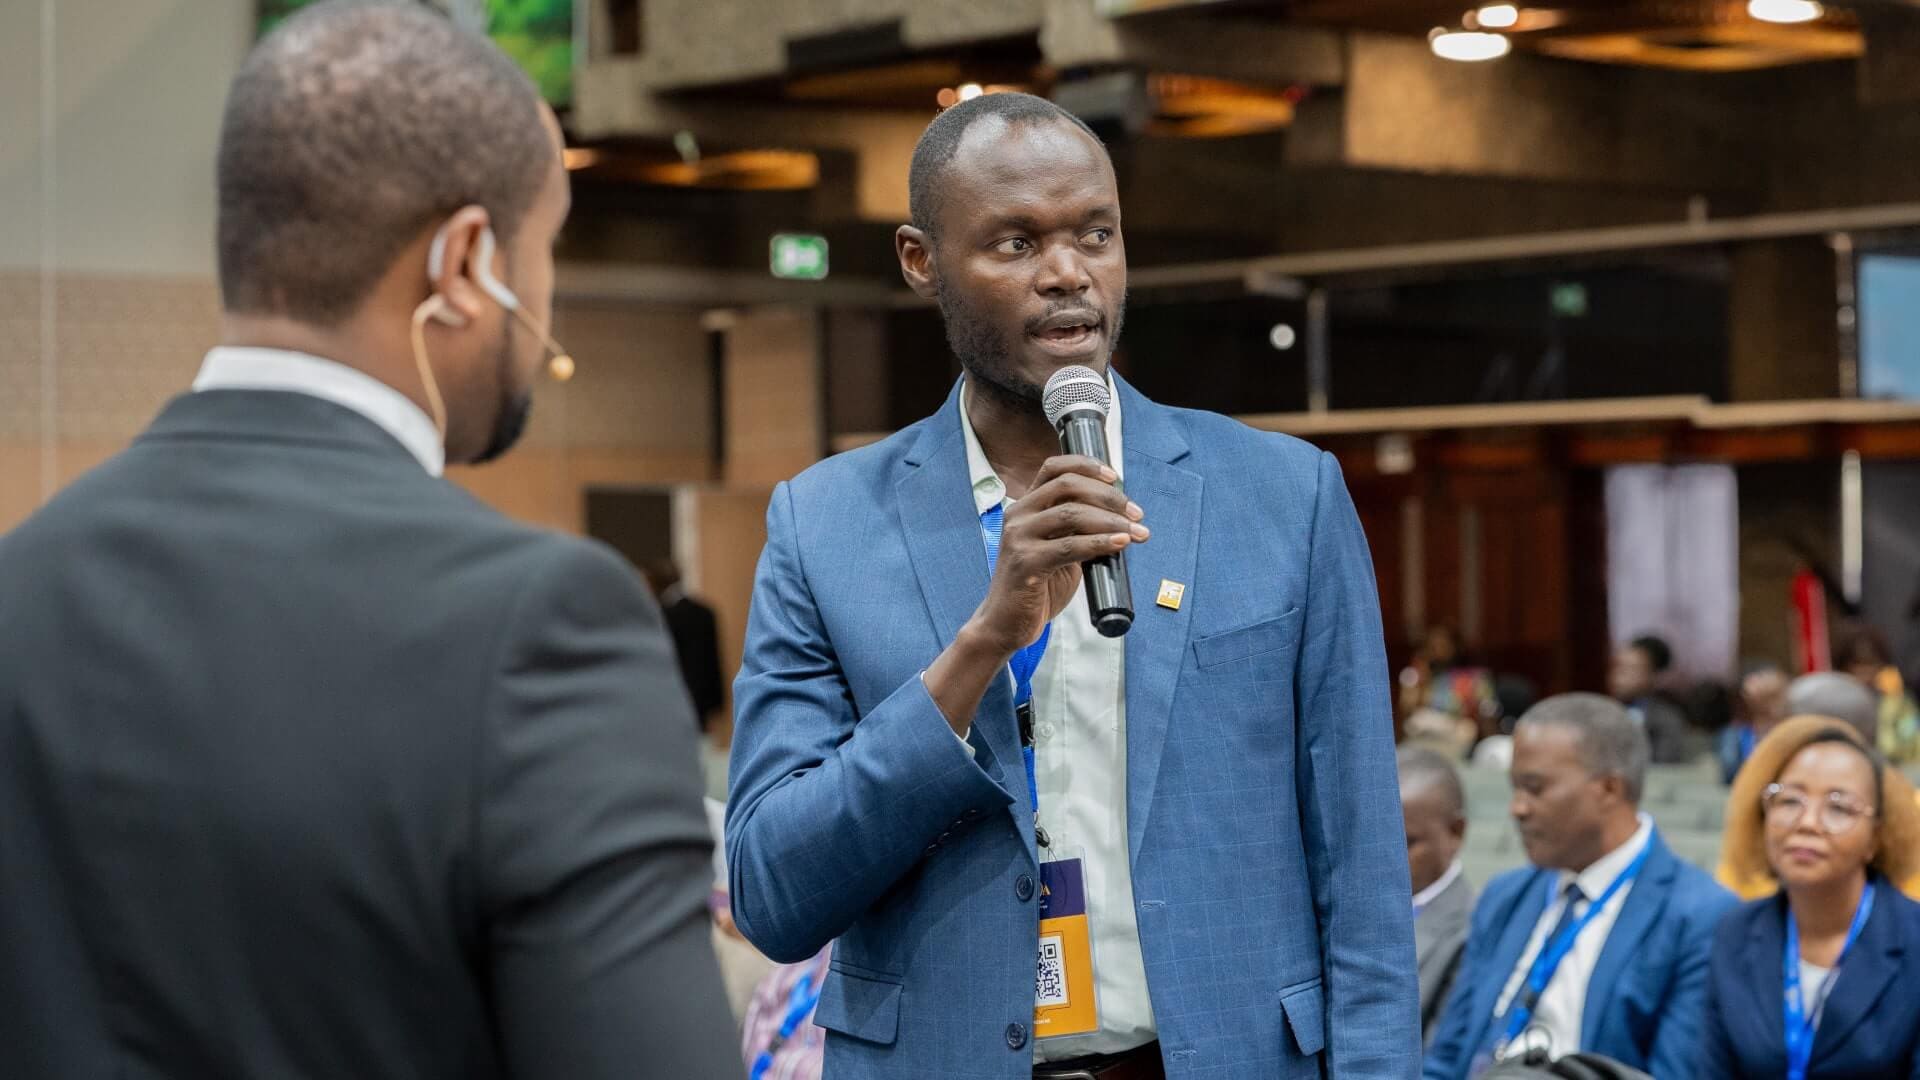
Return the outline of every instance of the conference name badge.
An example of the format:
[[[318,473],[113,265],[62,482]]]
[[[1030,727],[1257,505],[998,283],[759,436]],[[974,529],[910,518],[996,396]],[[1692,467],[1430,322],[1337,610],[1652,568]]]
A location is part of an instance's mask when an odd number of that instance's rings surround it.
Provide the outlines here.
[[[1034,1023],[1034,1037],[1043,1038],[1088,1034],[1098,1029],[1083,859],[1075,858],[1041,863],[1039,942]]]

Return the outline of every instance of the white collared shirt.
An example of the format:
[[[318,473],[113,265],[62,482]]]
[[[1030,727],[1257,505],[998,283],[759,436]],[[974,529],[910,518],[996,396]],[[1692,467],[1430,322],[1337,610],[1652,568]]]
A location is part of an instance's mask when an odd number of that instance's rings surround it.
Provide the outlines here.
[[[442,476],[445,463],[444,443],[432,420],[415,403],[389,385],[344,364],[295,351],[254,347],[217,347],[209,351],[193,384],[194,392],[213,390],[262,390],[300,393],[330,401],[360,414],[383,429],[414,456],[431,476]]]
[[[1533,1045],[1546,1049],[1554,1059],[1579,1052],[1588,987],[1601,953],[1634,883],[1626,883],[1585,927],[1560,964],[1540,998],[1527,1030],[1507,1049],[1510,1057]],[[1652,840],[1653,820],[1645,813],[1639,814],[1639,827],[1627,842],[1605,855],[1576,875],[1563,871],[1555,877],[1555,897],[1538,920],[1527,945],[1493,1010],[1496,1024],[1505,1015],[1547,937],[1559,921],[1565,905],[1565,892],[1568,882],[1577,882],[1584,898],[1575,916],[1584,915],[1586,906],[1599,897]]]
[[[1441,895],[1463,872],[1463,864],[1456,858],[1439,879],[1413,896],[1412,904],[1416,914]]]
[[[1092,628],[1083,587],[1053,621],[1047,650],[1034,676],[1034,734],[1040,822],[1051,842],[1041,858],[1084,858],[1099,1028],[1087,1035],[1035,1040],[1035,1060],[1052,1061],[1130,1050],[1157,1037],[1137,927],[1128,848],[1124,638],[1103,638]],[[960,412],[977,513],[1005,503],[1007,489],[988,462],[967,414],[967,392],[962,390]],[[1124,476],[1120,400],[1108,376],[1112,404],[1104,426],[1111,467]]]

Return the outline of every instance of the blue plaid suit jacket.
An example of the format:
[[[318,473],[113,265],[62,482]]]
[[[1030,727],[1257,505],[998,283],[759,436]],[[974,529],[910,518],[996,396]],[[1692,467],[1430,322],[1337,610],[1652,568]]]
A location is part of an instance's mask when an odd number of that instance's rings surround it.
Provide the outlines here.
[[[1410,902],[1379,610],[1367,545],[1335,460],[1294,439],[1255,431],[1221,416],[1158,406],[1119,381],[1126,427],[1124,476],[1155,537],[1128,552],[1138,618],[1126,642],[1128,835],[1139,930],[1163,1055],[1171,1080],[1278,1080],[1299,1077],[1412,1079],[1419,1072],[1420,1032]],[[878,444],[828,459],[774,491],[738,683],[727,840],[735,920],[747,937],[775,960],[798,961],[838,938],[815,1020],[829,1032],[826,1076],[835,1080],[1030,1077],[1037,911],[1016,881],[1036,873],[1036,850],[1010,692],[997,680],[974,717],[969,758],[918,678],[985,596],[988,580],[954,389],[940,412]],[[1189,585],[1178,611],[1152,604],[1162,578]]]

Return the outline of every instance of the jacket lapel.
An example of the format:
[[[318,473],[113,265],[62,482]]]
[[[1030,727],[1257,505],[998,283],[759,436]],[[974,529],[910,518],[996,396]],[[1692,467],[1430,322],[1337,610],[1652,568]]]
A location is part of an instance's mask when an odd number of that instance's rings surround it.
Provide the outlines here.
[[[1776,896],[1762,917],[1755,919],[1748,935],[1748,945],[1741,960],[1743,978],[1738,981],[1748,996],[1747,1000],[1722,1004],[1721,1015],[1736,1039],[1746,1025],[1757,1025],[1763,1046],[1772,1048],[1766,1054],[1767,1061],[1778,1059],[1784,1068],[1784,1030],[1783,1005],[1784,983],[1781,965],[1784,949],[1786,906],[1783,899]],[[1737,1019],[1743,1013],[1748,1019]]]
[[[1622,902],[1621,910],[1607,937],[1588,985],[1588,993],[1583,1014],[1582,1046],[1593,1046],[1605,1013],[1619,987],[1624,970],[1638,952],[1641,941],[1657,921],[1670,895],[1673,881],[1679,873],[1680,865],[1667,849],[1656,829],[1649,838],[1651,850],[1643,870]]]
[[[1880,877],[1875,883],[1879,897],[1852,953],[1845,958],[1825,1007],[1816,1035],[1811,1061],[1815,1063],[1845,1047],[1851,1034],[1863,1022],[1900,970],[1904,949],[1895,926],[1897,896],[1889,896],[1894,887]],[[1777,944],[1772,953],[1778,963],[1783,954],[1782,946]],[[1815,988],[1803,988],[1810,999]]]
[[[1137,865],[1170,724],[1172,702],[1186,652],[1193,604],[1206,602],[1189,591],[1177,609],[1159,606],[1155,601],[1163,580],[1194,586],[1204,482],[1202,476],[1174,465],[1190,452],[1186,432],[1175,411],[1149,401],[1116,375],[1115,380],[1122,406],[1123,483],[1130,498],[1142,507],[1152,539],[1129,549],[1126,555],[1136,619],[1125,639],[1125,673],[1128,839],[1130,860]]]
[[[1525,951],[1527,943],[1549,904],[1554,876],[1552,872],[1533,869],[1525,878],[1505,917],[1489,968],[1483,972],[1463,972],[1461,978],[1481,976],[1474,985],[1474,1014],[1480,1018],[1480,1026],[1469,1052],[1489,1046],[1492,1026],[1499,1018],[1493,1015],[1502,991]]]
[[[927,609],[941,648],[950,643],[987,594],[989,579],[980,522],[974,506],[971,481],[960,423],[958,382],[942,409],[923,424],[918,440],[903,460],[907,467],[896,486],[899,523]],[[972,737],[991,756],[991,773],[1014,798],[1010,807],[1030,853],[1037,855],[1032,827],[1033,813],[1023,776],[1010,776],[1021,760],[1009,679],[994,679],[974,717]]]

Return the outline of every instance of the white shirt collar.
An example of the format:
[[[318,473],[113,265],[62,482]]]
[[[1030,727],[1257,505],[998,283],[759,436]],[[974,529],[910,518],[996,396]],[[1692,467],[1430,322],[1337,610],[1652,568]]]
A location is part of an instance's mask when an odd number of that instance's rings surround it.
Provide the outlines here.
[[[1462,875],[1463,863],[1456,858],[1442,876],[1425,889],[1415,894],[1413,898],[1413,905],[1416,910],[1424,908],[1436,899]]]
[[[1005,501],[1006,489],[986,457],[970,420],[967,403],[972,382],[970,375],[960,394],[960,414],[972,487],[976,503],[976,511],[981,513]],[[1107,377],[1111,404],[1106,418],[1105,433],[1112,468],[1124,478],[1121,412],[1120,398],[1110,368]]]
[[[217,347],[207,353],[192,390],[259,390],[301,393],[327,400],[358,413],[379,426],[410,452],[431,476],[442,476],[445,464],[445,448],[439,432],[424,410],[394,388],[344,364],[295,351],[253,347]]]
[[[1590,901],[1597,899],[1632,862],[1651,840],[1654,825],[1651,816],[1641,812],[1638,816],[1639,827],[1627,842],[1603,856],[1577,875],[1562,872],[1558,888],[1563,892],[1568,881],[1576,881],[1586,899]]]

